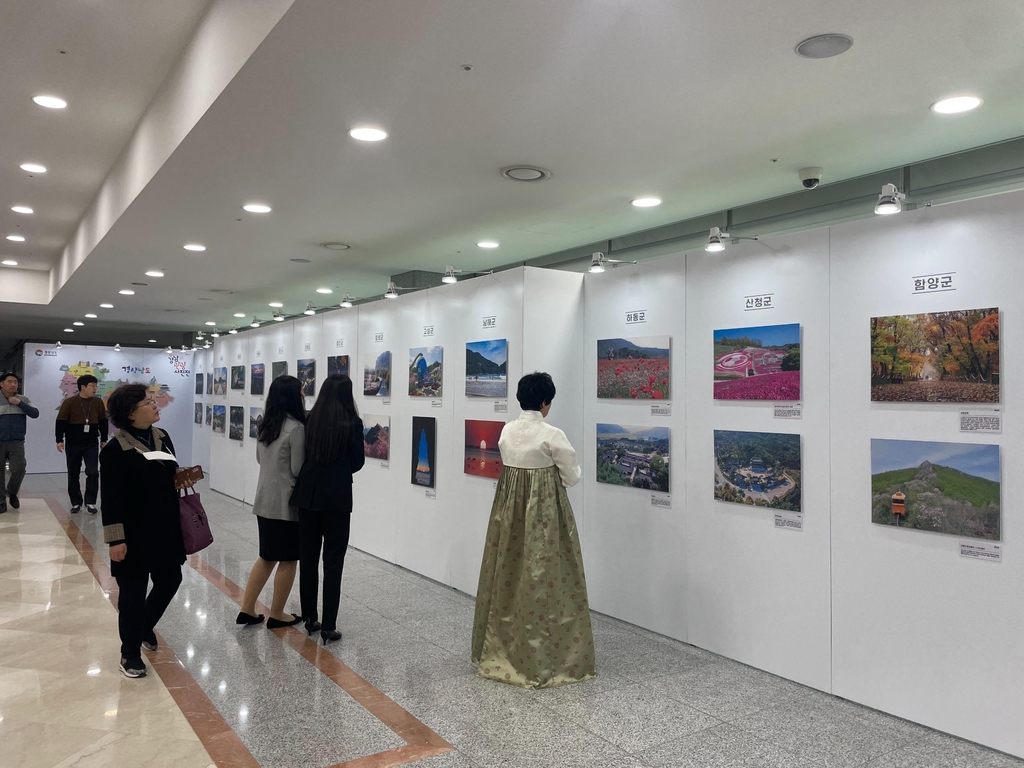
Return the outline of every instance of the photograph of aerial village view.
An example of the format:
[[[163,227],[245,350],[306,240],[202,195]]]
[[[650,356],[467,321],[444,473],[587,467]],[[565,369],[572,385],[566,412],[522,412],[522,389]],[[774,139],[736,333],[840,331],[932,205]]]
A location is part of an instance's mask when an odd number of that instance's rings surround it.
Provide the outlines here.
[[[714,330],[714,399],[795,401],[800,399],[801,376],[800,369],[800,324],[776,325]]]
[[[627,486],[666,493],[670,491],[670,429],[666,427],[644,427],[597,423],[597,482]]]
[[[871,317],[871,400],[895,402],[999,402],[999,308],[988,308],[906,315]]]
[[[715,473],[714,480],[714,498],[722,501],[792,511],[801,511],[801,454],[800,435],[720,430],[714,430]]]

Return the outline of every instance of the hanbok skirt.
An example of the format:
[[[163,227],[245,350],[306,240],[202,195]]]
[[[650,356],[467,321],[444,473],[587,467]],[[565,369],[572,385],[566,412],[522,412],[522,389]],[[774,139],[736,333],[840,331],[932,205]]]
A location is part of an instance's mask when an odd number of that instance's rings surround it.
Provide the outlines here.
[[[499,478],[488,528],[477,594],[471,655],[480,676],[527,688],[553,687],[588,679],[596,675],[593,639],[582,556],[574,516],[557,468],[528,469],[505,466]]]

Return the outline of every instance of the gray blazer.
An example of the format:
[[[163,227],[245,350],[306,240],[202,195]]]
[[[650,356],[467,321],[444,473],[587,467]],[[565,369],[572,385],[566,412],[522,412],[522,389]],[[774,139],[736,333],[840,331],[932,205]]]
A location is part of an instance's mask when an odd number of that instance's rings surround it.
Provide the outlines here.
[[[260,465],[258,484],[252,512],[261,517],[278,520],[298,521],[298,510],[289,505],[289,499],[304,461],[304,426],[297,420],[288,415],[277,440],[267,446],[257,441],[257,460]]]

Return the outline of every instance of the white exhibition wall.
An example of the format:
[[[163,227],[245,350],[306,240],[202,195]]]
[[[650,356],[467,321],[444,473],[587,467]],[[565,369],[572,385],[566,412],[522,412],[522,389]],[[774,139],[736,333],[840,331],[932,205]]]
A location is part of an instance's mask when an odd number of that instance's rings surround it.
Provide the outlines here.
[[[105,399],[120,383],[143,383],[150,387],[160,407],[161,425],[171,437],[180,463],[192,464],[194,375],[192,351],[177,351],[169,355],[158,349],[124,347],[120,352],[110,347],[63,344],[61,350],[47,344],[25,344],[25,378],[22,391],[40,411],[40,418],[27,421],[26,448],[29,473],[66,473],[65,458],[55,449],[54,422],[63,398],[77,393],[76,378],[88,374],[96,376],[99,381],[97,394]],[[110,434],[117,430],[111,425]]]
[[[1024,603],[1019,598],[1024,562],[1013,555],[1023,527],[1012,500],[1022,496],[1024,480],[1010,471],[1024,447],[1013,407],[1023,391],[1024,360],[1018,355],[1024,324],[1012,296],[1021,273],[1017,243],[1024,240],[1024,194],[1017,193],[740,244],[719,254],[689,253],[588,275],[524,268],[276,325],[218,340],[214,350],[197,353],[196,370],[256,362],[278,360],[317,359],[317,381],[323,381],[327,355],[348,354],[357,386],[364,362],[391,350],[394,390],[390,398],[357,397],[360,413],[390,416],[391,462],[369,461],[355,481],[352,545],[474,595],[494,481],[462,473],[465,419],[516,419],[515,383],[524,371],[549,370],[559,389],[549,420],[565,430],[580,454],[585,480],[570,493],[582,537],[592,608],[817,688],[1024,757]],[[1003,434],[960,434],[957,404],[870,402],[870,316],[1000,306]],[[957,537],[871,524],[870,443],[871,437],[999,444],[1002,451],[1002,563],[961,558]],[[784,323],[801,325],[802,419],[776,419],[772,402],[714,401],[712,394],[713,330]],[[803,530],[776,528],[771,510],[714,501],[713,433],[717,429],[800,434]],[[596,426],[598,422],[671,429],[671,494],[657,494],[595,482]],[[666,402],[597,399],[597,339],[671,336],[672,362],[671,398]],[[234,442],[204,426],[195,432],[195,456],[208,448],[213,488],[251,501],[257,473],[253,440]],[[509,398],[497,400],[464,396],[465,342],[507,337]],[[413,415],[438,418],[437,484],[434,495],[409,482]],[[405,382],[410,347],[444,347],[444,393],[436,401],[408,397]],[[913,276],[955,271],[953,292],[914,293]],[[201,399],[226,406],[263,404],[246,390]],[[772,294],[771,310],[747,307],[747,296]]]

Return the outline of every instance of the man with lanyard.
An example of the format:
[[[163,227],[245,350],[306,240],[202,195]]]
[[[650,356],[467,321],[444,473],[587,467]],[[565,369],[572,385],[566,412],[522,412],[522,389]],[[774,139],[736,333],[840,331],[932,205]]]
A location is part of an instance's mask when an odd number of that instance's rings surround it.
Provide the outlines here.
[[[61,404],[56,420],[55,431],[58,451],[65,454],[68,473],[68,493],[72,507],[70,511],[74,514],[80,512],[83,501],[80,485],[80,475],[83,459],[85,463],[86,482],[85,505],[89,514],[96,514],[99,483],[98,457],[100,448],[106,445],[108,434],[108,423],[105,406],[102,399],[95,397],[98,381],[95,376],[85,375],[77,378],[78,396],[66,398]]]
[[[12,509],[20,509],[18,493],[26,472],[25,440],[26,428],[26,418],[38,418],[39,412],[26,397],[17,395],[19,380],[15,373],[3,373],[0,377],[0,486],[3,485],[3,474],[5,465],[9,461],[11,469],[11,477],[5,491],[0,487],[0,513],[7,512],[7,496]]]

